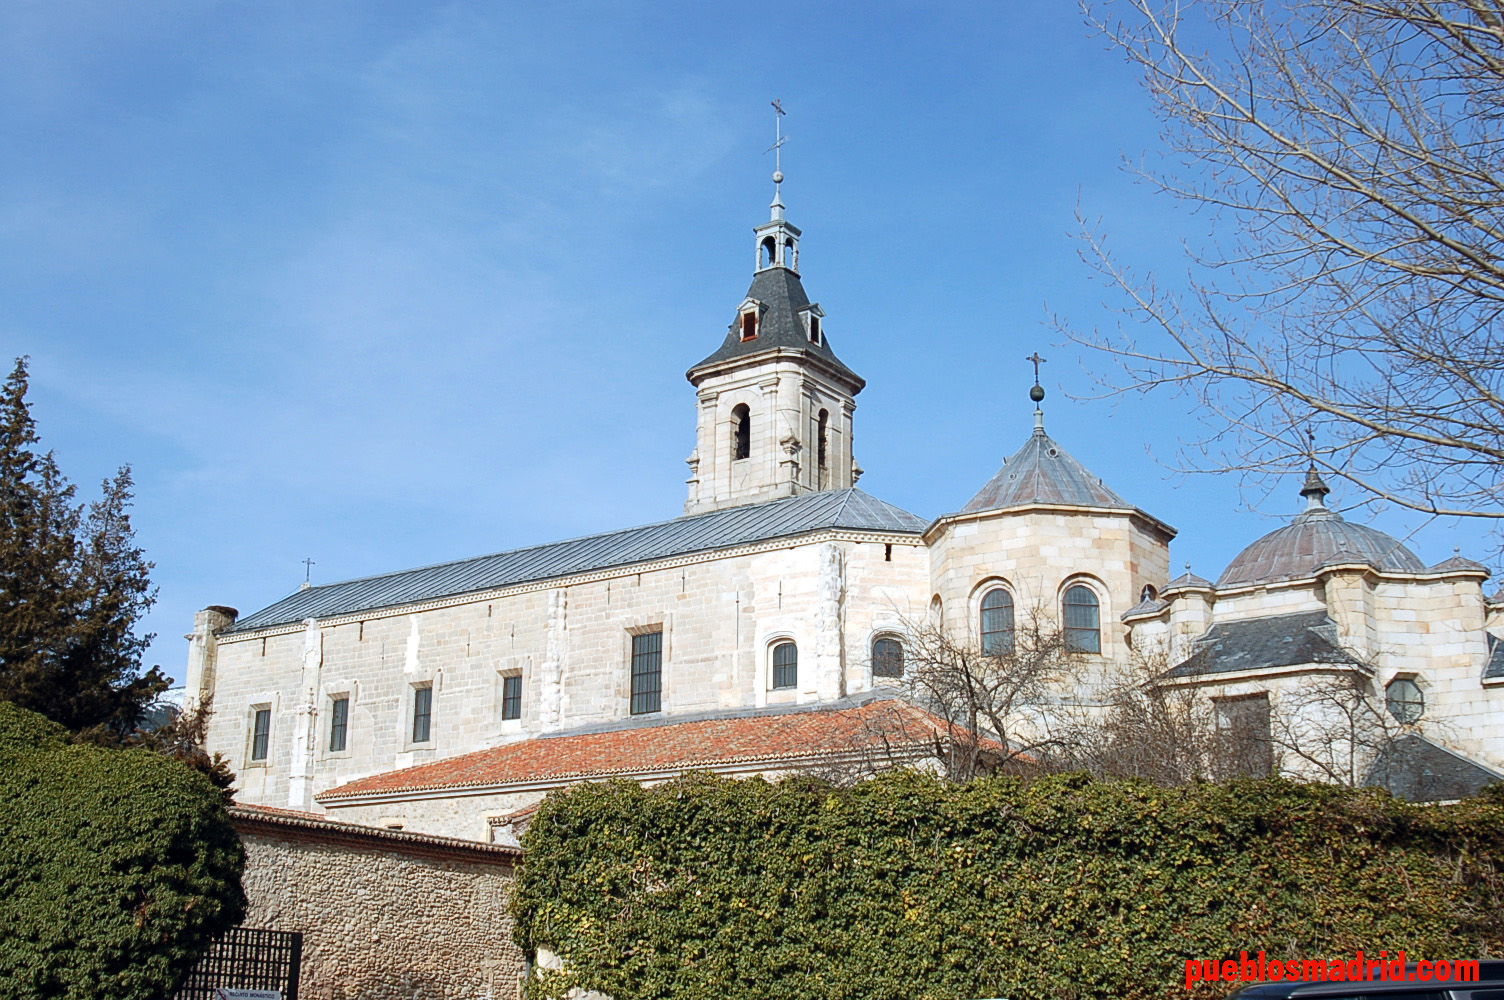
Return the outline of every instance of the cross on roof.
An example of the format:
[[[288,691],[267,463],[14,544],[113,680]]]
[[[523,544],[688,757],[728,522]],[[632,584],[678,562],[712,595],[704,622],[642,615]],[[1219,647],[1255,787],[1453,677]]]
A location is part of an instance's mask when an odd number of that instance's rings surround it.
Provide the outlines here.
[[[1033,363],[1034,367],[1034,380],[1037,385],[1040,380],[1040,376],[1039,365],[1047,360],[1039,355],[1037,350],[1032,354],[1024,359]]]
[[[781,148],[786,142],[788,137],[781,135],[781,118],[787,114],[781,104],[781,99],[774,99],[771,104],[775,111],[775,143],[767,150],[775,153],[775,172],[781,175]],[[781,180],[781,176],[774,179]]]

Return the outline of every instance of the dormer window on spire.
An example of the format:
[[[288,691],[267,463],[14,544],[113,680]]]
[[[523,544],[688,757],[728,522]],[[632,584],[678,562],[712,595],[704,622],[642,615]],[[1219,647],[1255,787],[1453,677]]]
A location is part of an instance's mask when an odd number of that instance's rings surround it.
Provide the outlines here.
[[[823,337],[822,325],[823,321],[823,312],[818,304],[812,304],[799,311],[809,343],[819,347],[822,343]]]
[[[755,340],[760,332],[761,319],[766,307],[755,298],[747,297],[739,307],[736,325],[740,340],[744,342]]]

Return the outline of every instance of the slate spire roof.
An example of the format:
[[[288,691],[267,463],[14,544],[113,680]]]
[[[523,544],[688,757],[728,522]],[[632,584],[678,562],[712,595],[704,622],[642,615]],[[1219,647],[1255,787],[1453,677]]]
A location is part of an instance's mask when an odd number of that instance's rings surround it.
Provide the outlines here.
[[[1033,503],[1044,503],[1099,507],[1124,508],[1132,506],[1047,435],[1040,421],[1024,446],[1006,460],[1002,468],[962,509],[963,514]]]
[[[687,377],[693,382],[698,371],[706,366],[742,357],[750,357],[779,349],[792,350],[819,360],[853,383],[855,393],[865,386],[865,381],[839,360],[831,348],[822,323],[817,341],[810,338],[808,315],[824,316],[818,304],[811,302],[794,267],[788,266],[781,261],[760,268],[755,274],[746,296],[760,305],[757,336],[749,340],[742,340],[739,317],[734,318],[720,347],[688,371]],[[755,229],[759,235],[776,229],[782,235],[799,236],[799,230],[783,220],[781,200],[774,198],[773,221]]]

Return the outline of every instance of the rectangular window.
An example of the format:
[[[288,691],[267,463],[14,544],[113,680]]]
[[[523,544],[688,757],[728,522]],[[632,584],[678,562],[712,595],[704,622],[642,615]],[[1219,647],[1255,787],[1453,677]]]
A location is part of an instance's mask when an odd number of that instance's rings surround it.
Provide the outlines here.
[[[632,644],[630,712],[635,715],[658,712],[661,708],[662,631],[632,636]]]
[[[255,761],[263,761],[267,759],[269,750],[270,708],[255,709],[252,731],[251,752],[250,760]]]
[[[414,689],[412,725],[412,742],[417,743],[428,742],[431,737],[432,705],[432,686],[422,686]]]
[[[503,720],[517,720],[521,718],[522,698],[522,675],[505,675],[502,680],[502,707],[501,716]]]
[[[1274,772],[1270,701],[1267,691],[1254,694],[1213,699],[1217,728],[1217,748],[1219,777],[1228,778],[1244,776],[1265,777]]]
[[[344,751],[347,746],[347,733],[349,701],[347,697],[341,697],[331,700],[330,732],[328,749],[332,752]]]
[[[794,688],[797,684],[797,648],[794,642],[781,642],[775,646],[772,652],[773,676],[773,689]]]

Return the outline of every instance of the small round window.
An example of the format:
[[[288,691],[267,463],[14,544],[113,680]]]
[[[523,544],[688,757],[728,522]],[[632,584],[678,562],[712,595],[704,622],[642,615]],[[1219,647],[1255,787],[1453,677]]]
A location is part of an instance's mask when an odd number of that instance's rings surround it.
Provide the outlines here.
[[[1419,720],[1425,711],[1424,695],[1416,681],[1409,678],[1397,678],[1386,687],[1386,707],[1390,714],[1402,724],[1410,724]]]

